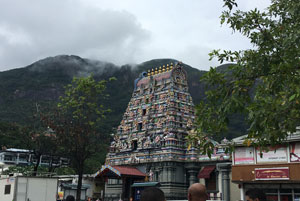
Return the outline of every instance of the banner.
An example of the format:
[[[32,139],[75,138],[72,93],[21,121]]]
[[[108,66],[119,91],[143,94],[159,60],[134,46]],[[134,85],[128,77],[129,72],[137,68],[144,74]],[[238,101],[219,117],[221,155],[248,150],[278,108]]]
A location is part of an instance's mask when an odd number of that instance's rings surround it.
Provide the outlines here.
[[[237,147],[235,148],[234,157],[234,164],[238,165],[239,164],[254,164],[254,148],[252,147]]]
[[[278,145],[280,146],[273,147],[269,147],[269,151],[262,151],[262,153],[261,154],[259,149],[258,147],[256,151],[257,163],[271,163],[282,162],[286,162],[288,161],[287,154],[287,148],[286,146]]]
[[[289,168],[287,167],[279,167],[277,168],[255,168],[255,179],[258,180],[289,180]]]

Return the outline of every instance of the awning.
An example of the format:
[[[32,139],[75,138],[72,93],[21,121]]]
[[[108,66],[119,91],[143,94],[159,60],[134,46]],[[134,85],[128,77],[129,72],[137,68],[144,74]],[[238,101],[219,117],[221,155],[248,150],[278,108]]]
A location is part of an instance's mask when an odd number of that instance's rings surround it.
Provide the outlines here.
[[[217,166],[206,166],[201,170],[199,171],[198,178],[202,178],[206,179],[210,178],[210,174],[213,172],[216,167]]]
[[[147,175],[136,168],[135,167],[125,166],[116,166],[104,165],[95,175],[95,177],[104,176],[110,178],[126,176],[141,177],[146,177]]]
[[[132,187],[157,187],[161,186],[159,182],[142,182],[140,183],[135,183],[130,186]]]

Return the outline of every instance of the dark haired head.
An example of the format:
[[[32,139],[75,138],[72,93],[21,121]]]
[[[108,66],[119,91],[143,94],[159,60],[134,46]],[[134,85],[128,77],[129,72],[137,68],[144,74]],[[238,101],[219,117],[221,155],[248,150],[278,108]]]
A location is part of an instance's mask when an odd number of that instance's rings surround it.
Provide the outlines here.
[[[165,201],[165,197],[163,191],[158,188],[154,187],[150,187],[148,188],[147,188],[142,192],[140,201]]]
[[[69,195],[66,197],[66,201],[75,201],[75,200],[74,196],[70,195]]]
[[[246,191],[245,195],[249,197],[249,198],[253,200],[258,199],[258,201],[266,201],[266,196],[264,192],[262,191],[264,190],[258,189],[250,189]]]

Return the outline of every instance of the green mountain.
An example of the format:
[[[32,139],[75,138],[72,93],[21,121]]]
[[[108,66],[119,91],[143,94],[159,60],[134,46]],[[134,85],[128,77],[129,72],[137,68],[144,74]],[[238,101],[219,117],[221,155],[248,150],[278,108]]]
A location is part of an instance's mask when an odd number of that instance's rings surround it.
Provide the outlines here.
[[[117,81],[109,83],[107,87],[107,91],[110,96],[106,103],[107,107],[111,108],[112,112],[108,116],[104,123],[106,132],[110,133],[112,128],[116,128],[120,122],[123,114],[131,97],[133,90],[133,86],[134,80],[138,77],[141,72],[177,61],[173,59],[157,59],[149,61],[136,65],[129,65],[117,66],[111,63],[81,58],[77,56],[73,56],[61,55],[62,56],[49,57],[25,67],[2,72],[0,72],[0,122],[13,122],[25,125],[30,123],[30,117],[37,109],[50,108],[58,101],[59,96],[63,95],[65,85],[71,82],[72,78],[75,76],[79,77],[89,75],[92,73],[97,80],[106,79],[112,77],[116,77]],[[205,95],[205,85],[199,82],[200,77],[207,71],[201,71],[185,64],[183,68],[187,71],[188,77],[189,90],[193,98],[194,104],[197,104]],[[233,119],[235,123],[231,128],[230,134],[224,134],[229,138],[241,135],[244,128],[240,123],[240,118]]]

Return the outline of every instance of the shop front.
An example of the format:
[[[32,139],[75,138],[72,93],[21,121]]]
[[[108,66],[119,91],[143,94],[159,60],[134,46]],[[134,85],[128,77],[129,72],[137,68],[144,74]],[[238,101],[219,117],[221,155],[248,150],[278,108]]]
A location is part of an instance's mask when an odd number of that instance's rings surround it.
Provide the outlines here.
[[[249,189],[257,188],[259,189],[263,189],[267,196],[267,201],[300,201],[300,135],[297,133],[289,136],[288,140],[284,143],[275,147],[268,147],[268,151],[262,151],[258,148],[243,146],[243,140],[245,136],[234,139],[234,141],[237,145],[232,156],[232,182],[239,184],[240,192],[240,199],[245,200],[244,194]]]

